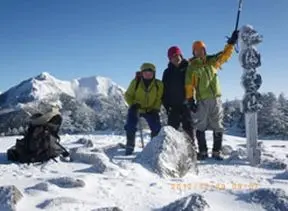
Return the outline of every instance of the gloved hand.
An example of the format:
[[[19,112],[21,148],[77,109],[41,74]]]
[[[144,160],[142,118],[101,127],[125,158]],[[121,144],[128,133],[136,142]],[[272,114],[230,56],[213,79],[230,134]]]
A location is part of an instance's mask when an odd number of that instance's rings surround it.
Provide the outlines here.
[[[165,107],[166,113],[168,116],[170,114],[171,108],[169,107]]]
[[[139,103],[136,103],[130,106],[131,111],[132,110],[135,111],[139,110],[141,106],[140,105]]]
[[[228,40],[227,43],[233,45],[235,45],[238,39],[238,36],[239,32],[240,31],[237,30],[233,31],[233,32],[231,36]]]
[[[189,109],[194,113],[196,113],[198,107],[194,99],[195,98],[191,98],[187,100],[186,104],[188,108]]]

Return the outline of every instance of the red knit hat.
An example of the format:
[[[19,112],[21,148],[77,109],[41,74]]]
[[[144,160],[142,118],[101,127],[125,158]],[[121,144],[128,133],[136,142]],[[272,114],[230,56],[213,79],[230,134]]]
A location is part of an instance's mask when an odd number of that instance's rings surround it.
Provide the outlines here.
[[[169,48],[168,51],[168,57],[170,61],[172,57],[176,54],[177,55],[181,55],[182,57],[182,53],[179,47],[175,46],[173,46]]]

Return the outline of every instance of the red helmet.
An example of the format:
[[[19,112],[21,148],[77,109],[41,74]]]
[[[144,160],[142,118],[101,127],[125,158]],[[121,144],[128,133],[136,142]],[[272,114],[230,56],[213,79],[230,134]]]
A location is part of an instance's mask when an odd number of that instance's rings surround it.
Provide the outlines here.
[[[168,54],[167,52],[169,60],[171,60],[171,58],[175,55],[182,55],[181,49],[180,48],[176,46],[173,46],[168,49]]]

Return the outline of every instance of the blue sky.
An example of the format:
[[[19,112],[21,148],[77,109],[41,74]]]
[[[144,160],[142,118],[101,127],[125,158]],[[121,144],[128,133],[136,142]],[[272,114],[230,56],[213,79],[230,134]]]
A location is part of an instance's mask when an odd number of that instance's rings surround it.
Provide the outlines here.
[[[46,71],[60,79],[69,80],[76,78],[97,75],[109,77],[126,88],[142,62],[150,61],[157,65],[157,75],[160,79],[168,62],[166,54],[168,48],[172,45],[177,45],[181,47],[185,57],[191,57],[191,45],[194,40],[204,40],[208,47],[208,53],[214,53],[223,49],[225,42],[225,36],[230,35],[234,27],[238,0],[217,1],[207,0],[168,1],[164,0],[80,0],[11,0],[1,1],[0,10],[0,90],[3,91],[25,79]],[[259,70],[263,78],[263,83],[261,91],[287,92],[287,84],[288,72],[287,68],[288,42],[288,12],[288,0],[273,1],[269,0],[244,0],[243,10],[240,21],[241,25],[249,23],[255,27],[264,37],[264,41],[259,47],[262,57],[262,66]],[[223,99],[241,98],[244,91],[240,84],[242,70],[238,62],[238,55],[234,54],[232,59],[223,66],[220,77],[223,93]]]

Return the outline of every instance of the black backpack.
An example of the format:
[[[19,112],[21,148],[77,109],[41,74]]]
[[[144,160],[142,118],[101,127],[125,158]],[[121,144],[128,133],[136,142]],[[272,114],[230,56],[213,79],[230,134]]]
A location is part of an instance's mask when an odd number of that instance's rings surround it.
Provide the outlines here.
[[[52,115],[46,122],[43,114],[37,113],[31,117],[31,120],[27,131],[23,139],[16,139],[16,145],[7,150],[7,156],[8,160],[22,163],[26,163],[45,162],[51,159],[55,161],[55,158],[61,155],[65,157],[69,156],[69,152],[60,144],[60,138],[58,134],[60,127],[62,123],[62,118],[60,114]]]

